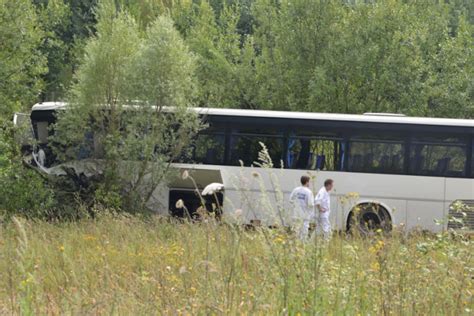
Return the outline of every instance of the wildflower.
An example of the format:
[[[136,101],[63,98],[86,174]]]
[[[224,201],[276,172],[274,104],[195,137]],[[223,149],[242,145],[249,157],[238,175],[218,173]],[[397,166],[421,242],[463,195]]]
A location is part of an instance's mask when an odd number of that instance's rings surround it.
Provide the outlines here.
[[[369,248],[369,252],[373,254],[375,254],[379,252],[383,248],[385,244],[383,240],[378,240],[374,245]]]
[[[353,199],[357,199],[359,198],[359,194],[356,192],[349,192],[347,195],[348,198]]]
[[[58,249],[59,249],[60,252],[64,252],[65,248],[62,244]]]
[[[243,213],[242,209],[236,209],[234,214],[238,217],[242,216]]]
[[[28,277],[24,280],[21,281],[21,285],[24,287],[28,285],[28,284],[33,282],[33,278],[30,273],[29,275],[28,273]]]
[[[281,236],[277,236],[274,240],[274,242],[281,244],[284,244],[285,243],[285,239]]]
[[[214,182],[206,186],[202,192],[202,195],[211,195],[224,189],[224,185],[223,184]]]
[[[189,174],[188,170],[184,170],[182,174],[182,179],[185,180],[189,178]]]
[[[377,262],[373,262],[370,267],[373,271],[379,271],[380,269],[380,264]]]
[[[183,201],[184,200],[180,199],[176,202],[176,206],[175,204],[176,208],[180,209],[185,207],[183,206],[185,206]]]

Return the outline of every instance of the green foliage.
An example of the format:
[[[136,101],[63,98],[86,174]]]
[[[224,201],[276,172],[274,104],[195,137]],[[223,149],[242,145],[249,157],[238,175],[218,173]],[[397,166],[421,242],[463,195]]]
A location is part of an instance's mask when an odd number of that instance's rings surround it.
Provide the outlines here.
[[[35,9],[30,0],[20,0],[16,1],[4,0],[0,0],[0,117],[4,116],[10,118],[14,111],[31,107],[42,88],[43,83],[40,76],[47,71],[45,64],[46,60],[40,51],[40,47],[43,36],[43,31],[39,28],[37,15]]]
[[[474,118],[474,49],[472,43],[473,34],[472,28],[465,20],[460,19],[458,24],[456,37],[446,37],[444,42],[440,44],[438,53],[432,57],[433,70],[428,95],[428,114],[446,117]]]
[[[138,99],[159,107],[163,106],[184,107],[191,106],[190,99],[195,93],[195,83],[194,79],[195,63],[195,58],[191,53],[178,32],[174,28],[173,21],[169,18],[161,16],[151,23],[146,32],[145,40],[141,43],[139,50],[132,63],[129,70],[131,77],[127,79],[129,92],[132,99]]]
[[[411,115],[433,116],[472,117],[473,98],[471,78],[474,72],[472,46],[468,43],[474,29],[466,20],[472,10],[466,3],[406,2],[395,0],[345,3],[301,0],[277,3],[266,0],[250,1],[202,1],[198,3],[179,1],[169,9],[176,24],[198,59],[198,103],[202,106],[276,109],[333,112],[360,113],[368,111],[401,112]]]
[[[252,107],[246,103],[247,97],[246,89],[247,79],[252,79],[243,75],[248,64],[248,53],[253,54],[253,50],[245,50],[251,42],[246,41],[243,50],[242,45],[243,38],[239,32],[240,7],[238,4],[232,5],[223,5],[217,13],[208,2],[204,1],[197,5],[184,8],[188,19],[183,19],[181,11],[174,12],[178,27],[185,35],[191,49],[197,55],[198,61],[197,78],[198,76],[199,92],[198,101],[200,106],[219,107]]]
[[[57,144],[57,152],[62,160],[75,160],[84,150],[93,153],[94,157],[102,159],[99,168],[103,170],[105,178],[97,197],[104,201],[116,200],[117,193],[125,197],[123,201],[130,211],[143,208],[157,187],[165,183],[170,170],[170,162],[180,156],[200,126],[197,116],[187,111],[187,107],[192,104],[195,92],[194,71],[194,57],[189,51],[169,18],[160,17],[151,23],[144,34],[139,31],[139,27],[134,18],[125,10],[118,10],[112,1],[103,1],[98,10],[97,35],[89,40],[85,47],[85,57],[77,73],[77,83],[73,86],[71,96],[71,105],[59,115],[54,138]],[[164,106],[172,106],[176,109],[172,114],[163,109]]]
[[[456,38],[449,35],[448,23],[450,18],[444,4],[405,3],[394,0],[381,1],[373,4],[357,4],[349,6],[328,2],[318,2],[303,0],[282,3],[278,11],[270,1],[262,0],[256,2],[254,8],[257,17],[256,42],[263,53],[257,58],[256,75],[260,82],[258,104],[267,103],[269,108],[330,112],[359,113],[367,111],[382,112],[402,112],[413,115],[437,115],[465,117],[472,107],[473,99],[469,97],[468,86],[474,70],[472,66],[472,46],[462,39],[472,33],[472,28],[459,16],[460,29]],[[445,85],[447,79],[451,84]]]
[[[41,99],[46,101],[57,100],[64,100],[67,91],[72,83],[73,75],[78,65],[82,52],[85,40],[93,33],[96,22],[93,13],[97,0],[76,1],[72,0],[33,0],[39,17],[38,22],[44,33],[44,37],[40,49],[42,53],[47,59],[48,72],[43,77],[45,83],[45,87],[42,91]]]
[[[472,43],[474,16],[472,1],[458,0],[440,2],[434,0],[410,2],[398,0],[360,1],[318,1],[302,0],[277,2],[269,0],[180,0],[171,2],[159,0],[115,0],[109,2],[116,9],[126,10],[136,22],[136,32],[143,33],[160,16],[170,16],[196,59],[196,104],[203,106],[360,113],[367,111],[403,112],[410,115],[461,117],[473,117],[474,99],[474,62]],[[95,33],[97,0],[78,1],[70,0],[21,0],[16,4],[3,0],[1,13],[4,17],[0,29],[2,63],[0,69],[0,101],[7,111],[30,106],[40,93],[43,100],[64,99],[74,80],[86,41]],[[14,49],[15,58],[8,58]]]
[[[16,214],[32,218],[44,218],[48,216],[50,210],[54,204],[54,195],[51,189],[45,184],[45,180],[34,170],[26,168],[22,163],[22,158],[19,147],[14,138],[14,129],[6,123],[0,129],[0,215],[9,217]]]

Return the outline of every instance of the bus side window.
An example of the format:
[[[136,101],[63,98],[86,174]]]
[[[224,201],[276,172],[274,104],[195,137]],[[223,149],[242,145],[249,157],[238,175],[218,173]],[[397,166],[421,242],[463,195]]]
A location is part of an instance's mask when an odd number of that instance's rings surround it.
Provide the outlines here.
[[[361,139],[352,140],[350,145],[349,166],[349,171],[359,172],[380,173],[389,173],[398,174],[403,173],[404,154],[405,148],[404,144],[400,141],[392,140],[377,140],[369,139],[365,140]]]
[[[288,148],[286,158],[286,167],[293,169],[316,170],[324,170],[329,171],[340,170],[342,165],[341,161],[342,157],[342,147],[341,142],[337,140],[302,137],[290,137],[288,143]]]
[[[271,159],[275,167],[280,167],[284,151],[284,137],[276,137],[265,135],[237,134],[232,136],[231,141],[231,158],[230,165],[240,165],[239,160],[243,162],[244,166],[249,166],[259,161],[259,153],[262,149],[261,143],[265,144]]]
[[[441,142],[437,143],[432,142],[414,141],[411,147],[410,156],[410,173],[418,175],[424,175],[456,177],[465,176],[467,154],[466,156],[466,146],[461,143],[448,142],[444,143]]]
[[[194,147],[194,159],[193,159],[196,163],[211,164],[222,164],[224,159],[225,145],[225,134],[199,134],[195,142]]]

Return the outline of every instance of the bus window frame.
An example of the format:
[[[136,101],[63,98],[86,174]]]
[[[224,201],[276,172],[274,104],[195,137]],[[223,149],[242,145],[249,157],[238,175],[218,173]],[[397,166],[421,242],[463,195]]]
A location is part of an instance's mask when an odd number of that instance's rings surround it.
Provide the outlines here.
[[[353,137],[348,137],[348,149],[346,155],[347,157],[345,165],[346,169],[343,171],[357,173],[380,174],[406,175],[405,165],[406,163],[406,153],[409,152],[409,148],[406,143],[406,137],[401,137],[397,140],[388,139],[384,139],[379,137],[375,138],[364,138],[359,134]],[[400,144],[402,150],[401,157],[403,160],[401,171],[399,172],[388,171],[384,172],[378,171],[376,172],[372,171],[368,171],[352,170],[351,161],[353,146],[354,143],[363,144]]]
[[[339,142],[342,146],[346,138],[339,136],[304,136],[300,136],[289,131],[287,138],[287,142],[285,152],[286,153],[290,150],[289,146],[290,140],[294,139],[295,140],[305,140],[328,141]],[[334,163],[338,166],[333,166],[335,170],[327,170],[332,172],[337,171],[343,171],[344,163],[343,164],[344,157],[341,157],[338,155]],[[286,166],[287,162],[284,158],[285,169],[294,170],[302,170],[315,171],[319,169],[303,169],[291,168]],[[344,154],[347,156],[347,153]],[[336,145],[335,148],[336,150]]]
[[[223,144],[224,148],[222,160],[221,162],[216,165],[225,165],[226,155],[226,138],[227,136],[225,132],[220,132],[222,131],[216,132],[215,130],[207,131],[206,129],[196,134],[194,141],[193,139],[193,141],[191,159],[192,163],[198,164],[201,165],[209,165],[208,163],[200,162],[202,161],[197,161],[196,156],[196,143],[195,143],[199,137],[203,135],[210,136],[218,136],[223,138]]]
[[[433,138],[430,136],[426,136],[425,133],[419,135],[410,137],[410,145],[408,154],[409,156],[409,163],[408,170],[406,175],[421,176],[437,177],[456,178],[469,178],[473,176],[469,174],[469,148],[470,150],[469,140],[466,136],[461,134],[457,135],[450,134],[446,134],[442,137],[446,140],[441,139],[438,141],[426,141],[420,140],[424,137],[429,138]],[[458,147],[463,148],[464,156],[465,160],[463,174],[459,175],[438,174],[432,172],[428,174],[410,172],[415,168],[411,165],[416,161],[411,159],[412,155],[412,150],[418,145],[436,146],[453,147]],[[451,136],[461,140],[464,138],[464,142],[460,141],[452,142],[448,140]],[[449,173],[449,170],[445,171]],[[472,157],[471,162],[472,164]]]
[[[468,160],[467,167],[467,176],[469,179],[469,174],[471,178],[474,178],[474,134],[472,137],[471,135],[471,140],[467,146],[471,148],[468,148],[467,158]],[[470,160],[470,164],[469,162]]]
[[[271,138],[278,139],[282,141],[282,152],[280,156],[280,161],[284,161],[284,156],[287,144],[287,139],[285,136],[286,134],[284,129],[281,130],[281,133],[277,134],[254,133],[244,132],[235,132],[236,128],[228,128],[228,143],[226,140],[225,145],[228,152],[225,161],[225,165],[230,166],[238,166],[233,163],[232,154],[233,150],[232,146],[234,145],[233,138],[236,137],[254,137]],[[272,161],[274,164],[279,162]],[[267,126],[263,126],[262,128],[267,128]],[[252,164],[253,166],[253,161]]]

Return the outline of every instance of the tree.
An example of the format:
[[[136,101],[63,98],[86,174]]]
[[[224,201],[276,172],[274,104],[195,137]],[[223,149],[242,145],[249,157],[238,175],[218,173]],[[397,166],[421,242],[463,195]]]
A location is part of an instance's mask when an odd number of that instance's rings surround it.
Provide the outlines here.
[[[0,116],[5,116],[11,119],[11,114],[15,111],[22,109],[29,108],[41,91],[43,84],[40,76],[47,71],[45,58],[39,49],[43,37],[43,33],[39,26],[38,19],[35,9],[29,0],[20,0],[16,1],[0,0]]]
[[[82,152],[89,152],[99,159],[99,169],[104,171],[105,179],[97,193],[100,198],[120,200],[117,206],[129,210],[142,209],[159,186],[164,185],[171,171],[170,163],[184,152],[200,125],[197,115],[187,110],[194,98],[194,59],[168,17],[160,17],[151,24],[142,39],[137,22],[124,10],[117,10],[113,1],[104,1],[99,5],[98,13],[97,34],[89,40],[85,48],[85,56],[77,74],[77,82],[71,90],[71,105],[59,116],[54,139],[57,143],[57,150],[63,160],[76,159]],[[175,109],[169,113],[164,106],[171,106]]]
[[[45,84],[40,97],[42,101],[64,100],[67,92],[72,82],[74,73],[78,65],[84,44],[85,39],[93,34],[96,21],[93,12],[96,6],[97,0],[84,0],[80,1],[68,0],[31,0],[35,5],[38,16],[38,22],[44,33],[44,39],[41,44],[40,50],[47,59],[47,63],[48,71],[42,76]]]
[[[463,14],[456,15],[452,13],[456,5],[434,2],[408,2],[396,0],[370,1],[350,1],[344,2],[297,0],[276,3],[270,0],[256,0],[253,6],[254,23],[255,79],[257,89],[253,103],[265,108],[274,109],[351,113],[362,113],[367,111],[384,112],[402,112],[409,115],[436,115],[456,117],[470,117],[472,113],[473,96],[471,79],[473,75],[472,48],[472,26],[467,23]]]
[[[197,68],[196,72],[198,88],[198,96],[197,103],[203,107],[255,107],[249,101],[250,92],[248,87],[253,87],[253,72],[252,67],[249,63],[253,60],[254,53],[253,49],[247,49],[252,42],[251,37],[244,36],[239,26],[242,10],[238,3],[229,5],[222,3],[214,9],[208,1],[196,3],[184,1],[178,1],[171,11],[176,27],[181,32],[192,52],[197,56]]]
[[[0,204],[1,216],[10,216],[19,214],[26,217],[47,218],[51,209],[55,206],[54,194],[52,190],[46,183],[45,179],[40,176],[37,172],[24,166],[19,144],[18,144],[13,134],[18,131],[13,128],[9,122],[5,122],[0,125]]]
[[[467,118],[474,118],[474,49],[472,45],[472,25],[469,25],[463,16],[459,16],[459,21],[456,22],[457,26],[456,36],[444,35],[444,40],[440,43],[439,48],[436,53],[431,55],[431,59],[430,63],[432,76],[428,89],[428,104],[427,115],[433,116]]]

